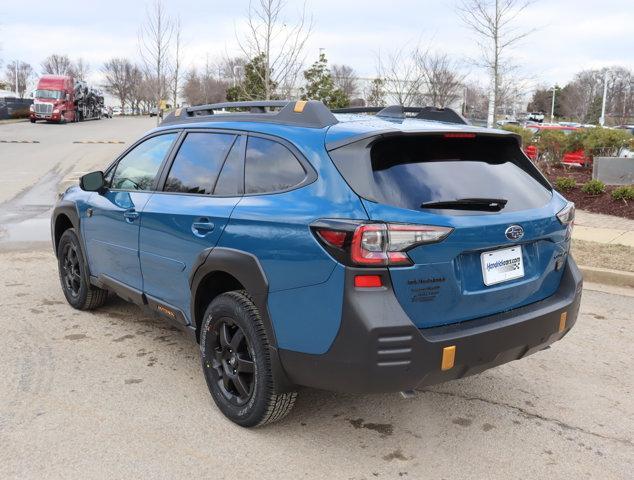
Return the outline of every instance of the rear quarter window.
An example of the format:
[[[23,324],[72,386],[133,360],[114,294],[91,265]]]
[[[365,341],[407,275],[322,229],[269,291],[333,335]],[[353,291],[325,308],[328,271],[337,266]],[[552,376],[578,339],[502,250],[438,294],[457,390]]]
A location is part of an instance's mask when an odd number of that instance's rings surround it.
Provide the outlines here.
[[[334,150],[330,154],[338,169],[357,194],[366,199],[381,203],[413,210],[429,210],[422,204],[457,200],[468,198],[490,198],[507,200],[502,212],[536,208],[545,205],[551,198],[551,189],[547,181],[525,157],[515,139],[511,137],[480,136],[473,138],[446,138],[442,135],[424,135],[420,136],[400,136],[365,140]],[[455,214],[482,214],[482,211],[462,211],[454,210]]]
[[[288,190],[302,183],[306,178],[307,172],[292,152],[282,144],[268,139],[257,137],[249,137],[246,150],[245,169],[245,193],[250,194],[272,193]]]

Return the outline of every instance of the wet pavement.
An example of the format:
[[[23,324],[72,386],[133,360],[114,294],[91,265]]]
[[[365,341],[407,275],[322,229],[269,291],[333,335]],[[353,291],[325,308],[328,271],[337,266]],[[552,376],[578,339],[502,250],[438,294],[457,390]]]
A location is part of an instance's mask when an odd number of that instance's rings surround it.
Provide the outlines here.
[[[117,118],[76,124],[59,125],[42,123],[32,124],[26,122],[22,123],[0,124],[0,141],[21,143],[0,143],[0,164],[3,174],[0,180],[0,251],[13,250],[25,250],[50,244],[50,212],[59,195],[68,185],[75,183],[81,174],[92,170],[105,168],[126,146],[155,125],[155,121],[147,118]],[[77,143],[88,142],[119,142],[115,143]],[[23,143],[27,139],[34,143]],[[123,140],[111,140],[116,137]]]

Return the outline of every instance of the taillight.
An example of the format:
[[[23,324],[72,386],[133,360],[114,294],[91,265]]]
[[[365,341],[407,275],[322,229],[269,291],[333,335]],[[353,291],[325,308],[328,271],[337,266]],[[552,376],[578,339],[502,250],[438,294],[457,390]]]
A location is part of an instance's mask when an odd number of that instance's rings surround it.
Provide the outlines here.
[[[451,233],[452,228],[439,226],[400,224],[370,223],[363,224],[338,220],[336,221],[320,221],[315,223],[312,228],[322,243],[335,258],[344,264],[360,266],[407,266],[413,263],[406,252],[419,245],[434,243],[441,241]]]
[[[575,212],[575,206],[573,202],[568,202],[566,206],[561,210],[557,213],[557,217],[560,222],[567,227],[566,232],[566,237],[567,239],[571,237],[572,231],[574,226]]]

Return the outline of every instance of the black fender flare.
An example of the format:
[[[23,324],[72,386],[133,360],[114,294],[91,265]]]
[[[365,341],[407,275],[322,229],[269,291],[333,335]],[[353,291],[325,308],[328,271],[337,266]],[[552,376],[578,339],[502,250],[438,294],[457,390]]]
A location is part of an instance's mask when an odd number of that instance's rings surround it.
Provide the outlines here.
[[[80,233],[80,217],[75,203],[67,200],[61,200],[56,205],[51,216],[51,237],[55,254],[57,257],[57,250],[56,227],[57,221],[60,215],[65,215],[70,221],[77,233],[81,243],[84,252],[86,251],[82,236]]]
[[[195,331],[197,327],[197,322],[203,321],[197,317],[195,299],[198,288],[203,279],[211,272],[221,272],[231,275],[241,283],[258,309],[269,341],[271,364],[274,378],[282,391],[292,391],[292,384],[289,380],[280,362],[277,345],[277,341],[267,305],[269,285],[264,271],[257,257],[247,252],[225,247],[213,247],[204,250],[200,253],[190,275],[191,307],[191,328]]]

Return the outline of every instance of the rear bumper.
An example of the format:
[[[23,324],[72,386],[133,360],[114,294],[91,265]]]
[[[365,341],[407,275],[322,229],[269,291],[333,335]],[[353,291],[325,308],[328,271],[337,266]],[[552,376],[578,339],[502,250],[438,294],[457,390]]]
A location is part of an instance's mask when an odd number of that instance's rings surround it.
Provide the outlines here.
[[[389,284],[389,276],[383,272],[385,288],[370,291],[353,288],[355,269],[348,269],[341,327],[329,351],[318,356],[280,349],[279,353],[282,364],[290,380],[295,384],[334,391],[363,393],[401,391],[472,375],[501,364],[524,357],[542,349],[566,335],[577,320],[582,288],[582,277],[573,259],[568,257],[560,287],[554,295],[542,301],[506,312],[461,323],[419,330],[410,320],[399,304]],[[451,369],[441,371],[441,363],[443,347],[456,346],[455,363]],[[560,332],[560,321],[564,311],[566,315],[565,327]]]

